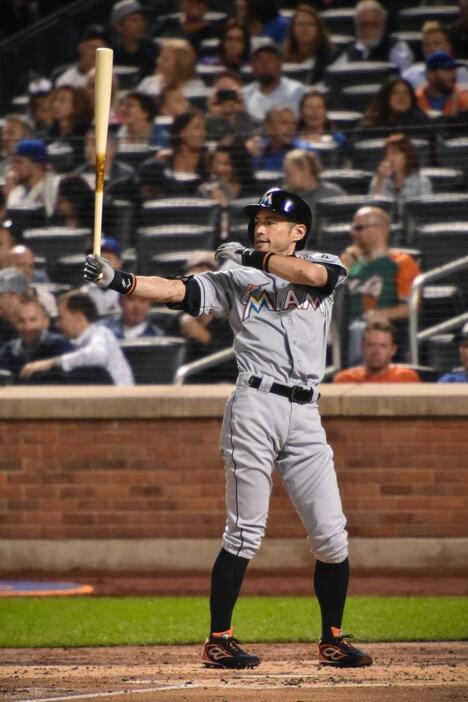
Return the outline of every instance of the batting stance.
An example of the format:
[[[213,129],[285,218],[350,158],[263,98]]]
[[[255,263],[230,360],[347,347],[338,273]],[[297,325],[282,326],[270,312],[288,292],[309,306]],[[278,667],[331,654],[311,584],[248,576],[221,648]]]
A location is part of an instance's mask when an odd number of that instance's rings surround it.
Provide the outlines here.
[[[299,196],[277,188],[268,190],[257,203],[245,207],[253,249],[231,242],[222,244],[216,251],[216,259],[227,258],[237,264],[229,269],[178,279],[138,276],[114,269],[105,258],[90,255],[86,259],[85,278],[100,286],[162,302],[195,316],[208,313],[228,318],[235,336],[234,345],[239,371],[235,390],[227,402],[219,444],[225,461],[227,488],[227,518],[222,547],[213,567],[210,598],[211,630],[202,652],[202,663],[215,668],[244,668],[258,666],[260,658],[242,649],[232,633],[231,620],[247,565],[258,549],[266,528],[274,464],[280,473],[290,497],[306,529],[316,561],[314,584],[322,615],[322,633],[318,648],[319,663],[343,667],[370,666],[372,658],[352,645],[341,629],[349,576],[347,535],[331,450],[322,427],[318,409],[318,386],[324,374],[326,345],[335,288],[346,280],[346,270],[337,257],[329,254],[295,255],[304,248],[311,226],[311,211]]]

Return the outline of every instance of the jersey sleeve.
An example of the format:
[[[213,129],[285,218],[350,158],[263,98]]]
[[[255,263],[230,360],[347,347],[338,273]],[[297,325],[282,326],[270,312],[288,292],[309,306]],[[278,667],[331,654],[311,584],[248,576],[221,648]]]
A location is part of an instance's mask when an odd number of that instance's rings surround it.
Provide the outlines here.
[[[233,285],[231,273],[227,271],[208,272],[195,275],[194,280],[198,284],[200,292],[200,302],[198,315],[208,314],[210,313],[219,318],[230,316]]]
[[[329,271],[329,279],[323,288],[315,288],[319,291],[321,291],[328,296],[332,294],[335,289],[344,283],[347,277],[347,270],[339,258],[339,257],[332,254],[324,253],[316,253],[303,256],[304,259],[316,264],[322,265]]]

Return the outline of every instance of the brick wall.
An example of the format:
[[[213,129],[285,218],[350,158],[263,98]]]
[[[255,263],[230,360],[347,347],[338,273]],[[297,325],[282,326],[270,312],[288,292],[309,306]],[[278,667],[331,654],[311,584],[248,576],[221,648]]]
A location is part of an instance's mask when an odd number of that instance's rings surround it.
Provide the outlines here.
[[[0,539],[218,538],[224,523],[224,473],[217,447],[220,418],[211,416],[199,417],[109,418],[37,419],[0,416]],[[466,537],[468,533],[468,416],[335,416],[333,412],[323,420],[333,449],[351,537]],[[304,531],[279,481],[275,480],[268,531],[269,538],[303,537]]]

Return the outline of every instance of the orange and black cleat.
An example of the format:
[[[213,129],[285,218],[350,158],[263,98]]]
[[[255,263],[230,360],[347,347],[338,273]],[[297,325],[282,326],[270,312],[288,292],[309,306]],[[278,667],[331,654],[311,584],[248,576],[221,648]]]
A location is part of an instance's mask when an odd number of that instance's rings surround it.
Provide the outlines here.
[[[206,667],[213,668],[223,668],[234,669],[253,668],[259,665],[261,661],[260,658],[243,650],[239,645],[239,642],[232,635],[232,630],[216,634],[211,634],[204,644],[202,655],[202,662]]]
[[[338,667],[362,667],[372,665],[373,661],[371,656],[352,645],[348,640],[354,637],[350,634],[342,634],[340,629],[332,628],[331,630],[332,634],[328,639],[322,639],[319,643],[319,648],[318,657],[320,665],[328,665]]]

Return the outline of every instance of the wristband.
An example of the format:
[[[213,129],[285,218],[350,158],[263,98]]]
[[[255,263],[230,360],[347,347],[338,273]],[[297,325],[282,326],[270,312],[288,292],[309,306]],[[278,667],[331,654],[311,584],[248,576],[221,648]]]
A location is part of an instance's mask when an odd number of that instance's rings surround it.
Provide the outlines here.
[[[136,276],[131,273],[125,272],[126,271],[115,270],[114,277],[108,288],[114,290],[119,293],[127,296],[131,295],[134,291],[136,286]]]
[[[275,254],[271,252],[265,253],[251,249],[244,249],[242,256],[242,263],[247,266],[255,268],[263,271],[268,273],[268,265],[269,259]]]

